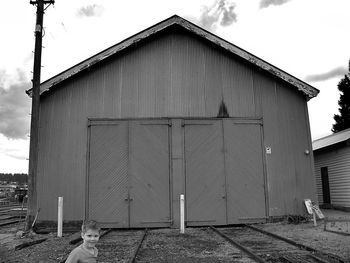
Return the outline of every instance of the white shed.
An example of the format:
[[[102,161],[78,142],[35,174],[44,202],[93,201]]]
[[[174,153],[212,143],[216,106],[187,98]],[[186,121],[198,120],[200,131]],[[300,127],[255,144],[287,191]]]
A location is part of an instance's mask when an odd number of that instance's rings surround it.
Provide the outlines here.
[[[315,168],[315,173],[317,188],[317,193],[319,204],[324,207],[332,207],[350,211],[350,129],[346,129],[346,130],[321,138],[317,140],[313,141],[313,148]]]

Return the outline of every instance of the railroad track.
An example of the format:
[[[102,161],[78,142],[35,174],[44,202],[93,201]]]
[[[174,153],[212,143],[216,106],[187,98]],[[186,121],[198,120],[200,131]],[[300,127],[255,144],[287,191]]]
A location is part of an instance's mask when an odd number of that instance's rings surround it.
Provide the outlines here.
[[[328,254],[297,243],[294,241],[278,236],[255,227],[245,225],[241,227],[220,228],[220,229],[212,227],[206,228],[187,229],[188,234],[180,235],[177,230],[146,230],[143,232],[134,232],[137,238],[130,238],[130,232],[112,232],[100,241],[100,248],[101,262],[128,262],[132,263],[136,262],[140,263],[151,262],[257,262],[262,263],[266,262],[295,263],[342,263],[346,261],[334,255]],[[227,254],[225,258],[221,258],[212,248],[218,248],[219,245],[223,248],[217,252],[226,253],[222,250],[226,250]],[[227,243],[225,247],[218,239],[218,235]]]
[[[0,206],[0,227],[6,226],[12,224],[14,224],[20,222],[24,220],[25,216],[21,210],[26,208],[27,207],[22,207],[21,205],[17,203],[12,203],[14,204]],[[16,211],[13,210],[16,209]]]
[[[97,247],[99,251],[98,262],[104,263],[111,262],[140,263],[174,262],[215,263],[241,262],[248,263],[252,262],[307,263],[344,263],[346,261],[334,255],[327,254],[299,244],[291,240],[286,239],[252,226],[243,225],[239,227],[231,227],[217,228],[211,227],[191,228],[187,228],[185,234],[180,234],[178,229],[126,230],[103,230],[99,241]],[[75,246],[81,245],[81,239],[76,239],[71,242]],[[61,259],[64,263],[67,255]]]
[[[298,263],[341,263],[345,261],[339,257],[319,251],[310,247],[298,243],[294,241],[274,234],[253,226],[245,225],[246,226],[231,228],[225,228],[221,230],[212,227],[212,229],[226,240],[242,250],[251,258],[258,262],[275,262]]]
[[[20,219],[16,217],[8,216],[5,217],[1,216],[0,217],[0,228],[4,226],[6,226],[12,224],[18,223],[24,220],[25,219]]]

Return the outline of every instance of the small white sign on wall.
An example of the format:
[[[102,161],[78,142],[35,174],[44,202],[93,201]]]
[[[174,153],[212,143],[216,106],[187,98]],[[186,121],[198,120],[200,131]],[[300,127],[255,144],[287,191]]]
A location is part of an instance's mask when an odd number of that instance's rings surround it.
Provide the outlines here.
[[[267,146],[266,149],[266,154],[271,154],[272,152],[272,150],[270,146]]]

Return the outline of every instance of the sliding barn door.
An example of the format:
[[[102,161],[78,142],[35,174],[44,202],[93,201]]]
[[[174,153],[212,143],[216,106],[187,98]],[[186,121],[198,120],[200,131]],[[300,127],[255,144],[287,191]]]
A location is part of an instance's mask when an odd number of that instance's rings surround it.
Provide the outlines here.
[[[90,126],[90,134],[88,180],[87,217],[87,218],[96,220],[101,223],[104,227],[129,227],[129,221],[128,217],[129,211],[127,198],[128,194],[128,122],[119,122],[112,125],[105,124],[93,125]]]
[[[130,185],[130,227],[137,227],[154,226],[158,227],[170,225],[170,193],[169,146],[169,126],[167,120],[156,120],[152,121],[130,121]]]
[[[259,122],[236,122],[232,120],[224,120],[225,157],[227,185],[227,206],[228,224],[233,224],[247,222],[263,221],[266,216],[265,210],[264,173],[263,156],[262,143],[261,126]]]
[[[169,226],[171,222],[170,199],[169,127],[167,120],[142,120],[129,121],[94,121],[90,127],[88,178],[87,218],[97,220],[103,227],[119,227],[123,228],[136,227],[160,227]]]
[[[186,120],[184,128],[185,156],[186,200],[186,219],[187,225],[215,225],[226,224],[226,203],[224,162],[222,128],[222,122],[219,120]]]

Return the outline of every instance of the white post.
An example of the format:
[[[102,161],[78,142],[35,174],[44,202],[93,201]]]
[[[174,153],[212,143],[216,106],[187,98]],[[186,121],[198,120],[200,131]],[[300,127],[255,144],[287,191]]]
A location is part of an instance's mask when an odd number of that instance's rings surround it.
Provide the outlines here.
[[[316,228],[317,224],[316,218],[316,214],[314,210],[314,209],[312,209],[313,219],[314,225]]]
[[[180,196],[180,233],[183,234],[184,234],[185,228],[185,216],[184,212],[185,214],[184,205],[184,196],[182,193]]]
[[[57,235],[58,237],[62,237],[62,233],[63,217],[63,197],[58,197],[58,222]]]

